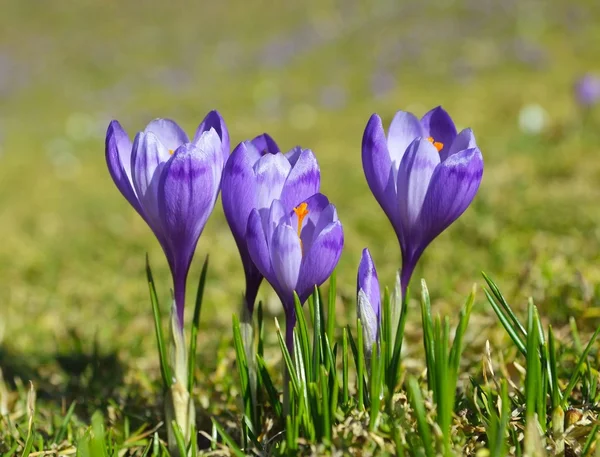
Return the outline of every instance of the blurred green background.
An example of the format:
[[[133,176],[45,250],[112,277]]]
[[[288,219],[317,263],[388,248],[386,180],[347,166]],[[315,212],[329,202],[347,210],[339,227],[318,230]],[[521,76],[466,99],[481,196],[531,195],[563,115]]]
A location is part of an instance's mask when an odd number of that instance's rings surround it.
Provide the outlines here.
[[[564,323],[568,314],[594,318],[598,305],[600,223],[600,126],[597,112],[584,117],[573,97],[573,84],[584,72],[600,72],[600,3],[596,1],[523,0],[361,1],[357,0],[188,2],[67,0],[48,1],[10,0],[3,2],[0,17],[0,336],[18,353],[32,355],[56,352],[73,328],[85,339],[96,335],[102,348],[153,355],[152,321],[144,272],[144,253],[149,252],[164,306],[171,286],[165,259],[150,231],[113,185],[104,163],[104,136],[109,120],[117,118],[132,136],[154,117],[171,117],[191,134],[209,109],[219,109],[228,124],[233,145],[266,131],[286,150],[299,144],[315,151],[322,168],[322,189],[337,206],[346,232],[346,247],[339,267],[340,313],[353,314],[356,266],[363,246],[372,250],[383,284],[391,284],[401,257],[392,229],[368,189],[361,167],[361,137],[370,114],[377,111],[387,125],[398,108],[420,115],[440,104],[449,111],[460,128],[472,126],[486,160],[481,190],[470,209],[428,248],[414,278],[426,277],[437,307],[454,310],[485,269],[517,305],[532,294],[545,316]],[[203,329],[222,329],[222,337],[228,337],[232,311],[237,309],[244,281],[237,251],[224,219],[219,201],[200,241],[190,278],[190,301],[203,256],[211,255]],[[260,292],[274,314],[281,312],[267,284]]]

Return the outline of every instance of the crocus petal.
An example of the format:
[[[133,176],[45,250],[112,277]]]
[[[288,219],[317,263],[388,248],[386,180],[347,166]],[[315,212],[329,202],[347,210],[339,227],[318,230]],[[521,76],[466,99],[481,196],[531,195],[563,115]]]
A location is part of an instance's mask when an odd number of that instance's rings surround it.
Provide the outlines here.
[[[131,163],[132,145],[131,141],[126,133],[122,128],[118,121],[114,120],[109,124],[106,135],[105,150],[106,160],[110,175],[118,188],[123,195],[143,218],[143,214],[131,180]]]
[[[440,160],[438,152],[434,146],[427,139],[416,139],[408,148],[403,158],[398,171],[398,180],[397,187],[399,211],[401,226],[399,237],[405,241],[410,237],[413,231],[418,229],[415,225],[421,211],[430,183],[431,178]]]
[[[316,158],[311,150],[305,148],[294,158],[292,168],[286,180],[280,197],[286,209],[290,209],[302,202],[319,191],[320,185],[320,169]],[[292,154],[287,153],[286,157],[289,161]]]
[[[131,159],[132,181],[145,218],[157,236],[163,231],[158,213],[158,199],[159,179],[164,165],[171,157],[168,150],[158,138],[152,133],[145,133],[141,132],[136,135],[133,146]]]
[[[395,115],[390,125],[387,140],[387,145],[390,157],[396,169],[401,161],[404,154],[407,148],[415,138],[424,136],[424,131],[420,122],[412,113],[402,111],[398,111]]]
[[[440,155],[441,161],[445,160],[450,156],[464,150],[468,149],[472,149],[477,147],[476,141],[473,133],[471,129],[468,128],[461,131],[456,137],[452,143],[449,149],[445,152],[441,150]]]
[[[174,151],[183,144],[189,142],[187,134],[173,121],[169,119],[155,119],[149,123],[143,133],[153,133],[164,146],[167,150]]]
[[[305,252],[301,266],[298,285],[296,290],[302,303],[309,297],[315,286],[320,286],[332,273],[339,260],[343,248],[344,238],[342,226],[340,221],[334,221],[323,230],[314,241],[308,252]]]
[[[272,201],[279,198],[291,168],[290,164],[283,154],[266,154],[259,159],[254,166],[254,170],[256,177],[256,187],[257,193],[255,202],[257,208],[269,208]]]
[[[295,166],[302,153],[304,150],[301,146],[296,146],[284,154],[292,166],[293,167]]]
[[[165,164],[159,185],[159,215],[169,249],[165,251],[169,260],[173,276],[175,300],[179,322],[183,323],[186,281],[191,261],[200,235],[213,209],[219,188],[222,165],[222,156],[218,141],[216,146],[208,138],[196,145],[187,143],[177,149],[170,160]],[[218,136],[212,130],[211,135]]]
[[[396,225],[398,216],[396,200],[396,188],[395,175],[392,169],[392,163],[388,150],[387,141],[381,120],[377,114],[373,114],[369,120],[364,132],[362,142],[362,163],[365,176],[372,193],[392,223]]]
[[[451,156],[437,167],[431,179],[430,186],[424,201],[419,221],[422,233],[420,249],[424,249],[428,244],[464,212],[470,204],[475,196],[481,182],[483,171],[483,158],[478,148],[462,151]]]
[[[289,220],[288,216],[280,200],[274,200],[271,204],[270,208],[259,209],[259,211],[263,220],[263,228],[267,242],[270,245],[276,227],[282,223],[284,219],[287,223]]]
[[[279,147],[272,137],[266,133],[255,137],[251,142],[261,154],[267,154],[265,153],[275,154],[280,151]]]
[[[302,261],[302,248],[299,237],[294,229],[289,225],[283,223],[276,228],[270,244],[271,262],[272,268],[280,288],[279,292],[288,296],[296,289]]]
[[[381,298],[378,277],[374,262],[368,249],[366,247],[362,253],[357,275],[357,294],[362,290],[372,310],[378,321],[380,316],[380,302]]]
[[[328,224],[337,219],[337,214],[334,206],[330,204],[326,196],[319,193],[312,196],[305,200],[308,212],[303,218],[302,224],[300,232],[305,252],[309,250],[314,240]],[[298,231],[298,218],[294,210],[290,214],[292,228]]]
[[[176,263],[174,270],[187,272],[199,237],[214,207],[219,188],[221,171],[214,172],[222,159],[220,149],[208,141],[202,143],[203,148],[193,144],[188,143],[180,147],[166,165],[162,174],[159,188],[160,216],[165,232],[169,234],[169,241]]]
[[[253,169],[254,163],[261,156],[253,154],[255,148],[247,148],[247,143],[240,143],[234,150],[228,160],[223,171],[222,182],[222,202],[224,213],[235,240],[245,251],[245,241],[244,237],[246,230],[249,215],[252,209],[256,207],[256,184],[255,173]]]
[[[440,106],[438,106],[425,114],[421,120],[425,137],[431,137],[435,141],[443,144],[440,154],[444,156],[448,155],[448,151],[457,134],[455,125],[448,113]]]
[[[204,131],[208,131],[212,128],[216,131],[221,141],[224,163],[226,162],[230,152],[230,139],[227,127],[223,118],[218,111],[214,110],[209,112],[199,126],[195,134],[193,142],[196,143]]]
[[[263,227],[263,222],[258,210],[253,209],[249,216],[246,233],[247,248],[251,259],[254,264],[263,276],[267,277],[271,283],[273,277],[270,257],[269,248]]]
[[[357,313],[362,325],[363,333],[363,342],[365,354],[370,358],[373,346],[376,342],[378,337],[379,321],[379,316],[375,314],[373,307],[364,290],[360,289],[357,296]]]

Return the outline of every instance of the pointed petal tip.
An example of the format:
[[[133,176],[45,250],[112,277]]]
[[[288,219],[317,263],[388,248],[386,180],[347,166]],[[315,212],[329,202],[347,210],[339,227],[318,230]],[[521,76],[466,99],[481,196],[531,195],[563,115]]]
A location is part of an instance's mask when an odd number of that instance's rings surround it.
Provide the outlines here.
[[[110,121],[108,126],[107,128],[107,132],[109,131],[113,132],[116,128],[117,129],[123,130],[121,125],[119,121],[115,119],[114,119]]]
[[[198,129],[198,133],[203,133],[201,132],[214,127],[220,137],[223,141],[226,137],[229,141],[228,132],[224,119],[220,113],[216,110],[210,110],[206,115],[200,125]]]
[[[259,151],[261,153],[265,153],[275,154],[281,151],[278,145],[274,140],[269,134],[265,132],[257,136],[250,141]]]
[[[369,119],[366,126],[363,137],[363,142],[367,135],[367,134],[371,135],[377,130],[383,130],[383,125],[381,117],[376,113],[373,113],[369,118]]]
[[[372,265],[374,264],[373,261],[370,251],[367,247],[362,250],[361,260],[361,264]]]

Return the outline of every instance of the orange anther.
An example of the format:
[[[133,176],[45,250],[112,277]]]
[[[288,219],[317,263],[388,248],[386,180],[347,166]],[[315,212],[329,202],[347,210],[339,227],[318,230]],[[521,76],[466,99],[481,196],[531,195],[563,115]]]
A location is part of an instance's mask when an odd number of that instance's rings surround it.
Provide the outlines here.
[[[431,136],[426,139],[431,143],[432,143],[439,153],[441,151],[444,146],[444,144],[440,142],[436,142],[433,137],[432,138]]]

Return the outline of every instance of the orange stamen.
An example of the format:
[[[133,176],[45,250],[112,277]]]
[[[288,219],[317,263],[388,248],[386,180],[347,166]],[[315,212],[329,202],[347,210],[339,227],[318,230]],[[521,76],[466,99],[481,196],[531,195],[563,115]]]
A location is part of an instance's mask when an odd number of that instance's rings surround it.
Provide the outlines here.
[[[300,238],[302,223],[305,217],[305,216],[309,214],[308,206],[306,202],[304,202],[299,205],[293,209],[298,219],[298,237]]]
[[[174,154],[174,150],[173,149],[169,149],[168,151],[170,155],[173,155]]]
[[[431,136],[426,139],[431,143],[432,143],[439,153],[441,151],[444,146],[444,144],[440,142],[436,142],[433,137],[432,138]]]

